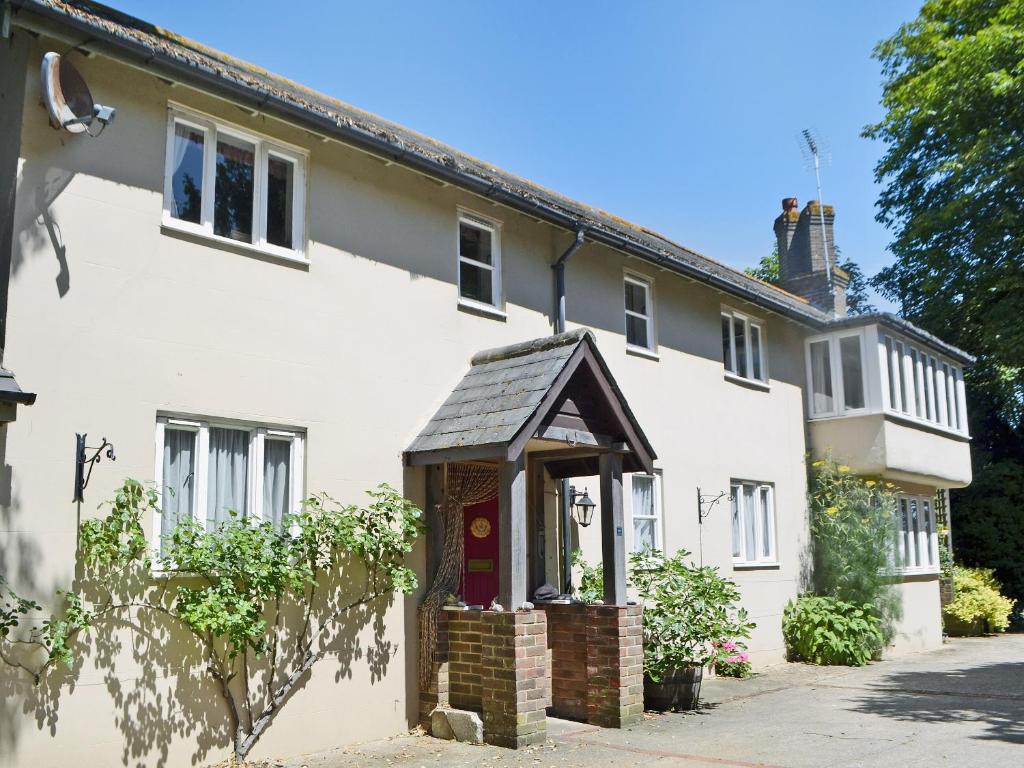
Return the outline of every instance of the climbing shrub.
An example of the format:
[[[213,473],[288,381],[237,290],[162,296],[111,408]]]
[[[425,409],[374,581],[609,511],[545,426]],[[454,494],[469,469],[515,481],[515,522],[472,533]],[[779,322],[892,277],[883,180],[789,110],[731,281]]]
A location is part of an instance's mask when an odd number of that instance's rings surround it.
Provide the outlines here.
[[[872,605],[849,603],[833,597],[803,596],[785,606],[783,618],[783,633],[790,660],[822,665],[862,666],[877,655],[883,644],[882,622],[875,614]]]
[[[39,627],[13,638],[21,620],[41,606],[7,591],[0,612],[0,659],[31,674],[37,683],[54,664],[72,665],[84,637],[108,621],[115,626],[153,620],[170,622],[187,631],[205,661],[197,673],[211,677],[220,693],[237,760],[243,760],[317,661],[326,655],[347,618],[360,623],[370,618],[378,601],[416,589],[416,575],[404,562],[422,529],[421,510],[385,484],[369,492],[366,505],[344,505],[324,493],[305,499],[300,512],[287,517],[279,528],[233,514],[210,531],[193,519],[181,521],[165,541],[161,565],[173,574],[154,580],[151,571],[152,557],[142,529],[142,519],[158,511],[156,492],[129,478],[110,502],[106,516],[81,523],[79,534],[83,577],[76,590],[61,593],[63,608]],[[43,659],[37,663],[21,651],[27,647]],[[387,654],[387,647],[367,650],[366,656]]]
[[[893,572],[897,538],[896,503],[892,483],[857,476],[846,466],[837,464],[830,457],[812,464],[809,499],[814,593],[859,606],[866,606],[880,621],[883,640],[879,647],[889,642],[895,633],[895,626],[903,611]]]
[[[1008,628],[1015,601],[1001,595],[1002,587],[995,578],[993,569],[973,568],[954,566],[955,599],[943,609],[944,623],[948,633],[956,635],[980,635],[987,632],[1003,632]]]
[[[579,585],[576,589],[576,597],[581,601],[588,604],[602,602],[604,595],[603,572],[600,561],[594,566],[586,562],[580,549],[575,549],[572,553],[572,565],[580,569],[581,575],[579,581]]]

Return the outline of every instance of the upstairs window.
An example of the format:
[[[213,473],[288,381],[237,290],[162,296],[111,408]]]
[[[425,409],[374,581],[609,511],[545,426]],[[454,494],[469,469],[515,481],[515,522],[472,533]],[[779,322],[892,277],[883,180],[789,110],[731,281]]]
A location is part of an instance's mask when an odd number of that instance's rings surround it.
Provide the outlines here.
[[[807,356],[809,403],[811,415],[817,417],[855,413],[866,409],[866,385],[863,348],[863,336],[858,332],[838,334],[807,340]]]
[[[500,255],[499,226],[497,222],[461,210],[458,219],[458,280],[460,300],[489,307],[499,307],[501,291],[500,282]]]
[[[731,482],[731,499],[732,552],[734,564],[742,565],[777,564],[776,539],[776,520],[774,504],[774,489],[772,484],[737,480]]]
[[[663,548],[661,537],[662,523],[660,476],[656,474],[650,475],[637,473],[631,476],[632,495],[633,548],[636,552]]]
[[[763,324],[741,313],[726,310],[721,313],[723,362],[726,372],[738,377],[763,382],[767,381],[767,370],[765,362],[764,335]]]
[[[884,383],[883,387],[889,411],[920,421],[926,421],[951,430],[966,433],[967,428],[963,395],[963,378],[961,369],[899,339],[884,334],[880,339]]]
[[[169,115],[164,201],[164,224],[198,234],[252,246],[267,252],[292,258],[304,258],[304,203],[305,155],[300,152],[201,116],[172,109]]]
[[[210,531],[235,512],[245,518],[271,522],[279,530],[286,516],[299,510],[303,493],[304,435],[300,432],[257,425],[220,424],[188,418],[160,417],[157,422],[157,455],[156,476],[160,513],[156,516],[154,538],[162,552],[164,541],[182,519],[193,518],[201,522]]]
[[[625,275],[624,283],[625,329],[627,346],[650,351],[654,350],[652,291],[650,281],[635,275]]]

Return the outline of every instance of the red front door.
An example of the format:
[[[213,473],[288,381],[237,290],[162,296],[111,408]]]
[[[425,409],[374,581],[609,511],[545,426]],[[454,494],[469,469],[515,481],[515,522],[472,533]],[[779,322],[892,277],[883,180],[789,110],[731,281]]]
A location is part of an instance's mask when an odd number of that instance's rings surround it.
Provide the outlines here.
[[[463,599],[468,605],[482,604],[486,609],[497,596],[499,587],[498,548],[498,503],[497,498],[464,508],[464,525],[465,547],[463,577]]]

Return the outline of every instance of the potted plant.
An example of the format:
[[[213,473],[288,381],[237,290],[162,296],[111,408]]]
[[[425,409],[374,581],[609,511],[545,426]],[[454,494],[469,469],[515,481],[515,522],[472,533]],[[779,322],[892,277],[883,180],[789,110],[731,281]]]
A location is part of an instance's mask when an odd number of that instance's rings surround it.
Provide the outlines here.
[[[682,550],[670,558],[655,549],[630,555],[631,581],[644,605],[643,634],[644,639],[645,705],[654,710],[697,708],[704,667],[713,661],[721,644],[749,637],[754,624],[747,621],[746,610],[736,607],[741,595],[735,583],[719,575],[717,568],[696,566],[688,561],[690,553]]]

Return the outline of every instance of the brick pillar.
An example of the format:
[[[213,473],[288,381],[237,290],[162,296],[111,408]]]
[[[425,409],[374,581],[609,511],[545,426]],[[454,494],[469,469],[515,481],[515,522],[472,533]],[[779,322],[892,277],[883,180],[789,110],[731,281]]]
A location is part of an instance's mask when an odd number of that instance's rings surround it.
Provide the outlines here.
[[[620,728],[634,724],[642,718],[643,698],[642,608],[638,606],[612,606],[596,605],[587,607],[587,722],[598,726]]]
[[[419,697],[419,709],[420,723],[429,733],[431,714],[438,706],[445,707],[449,704],[449,629],[447,612],[442,610],[439,614],[437,622],[437,641],[434,652],[429,681],[424,687],[421,683]]]
[[[482,708],[485,742],[494,745],[515,748],[543,742],[546,738],[546,700],[549,694],[546,676],[546,617],[543,611],[513,612],[487,612],[482,614],[480,671],[482,688]]]

